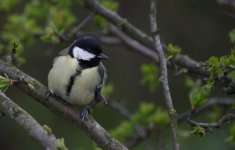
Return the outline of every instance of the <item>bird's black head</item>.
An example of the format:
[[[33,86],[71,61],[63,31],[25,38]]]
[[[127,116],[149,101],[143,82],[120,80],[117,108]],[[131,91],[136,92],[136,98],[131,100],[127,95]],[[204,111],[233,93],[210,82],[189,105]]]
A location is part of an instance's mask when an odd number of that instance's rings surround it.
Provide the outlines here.
[[[79,63],[82,68],[88,68],[96,66],[100,65],[99,64],[101,59],[108,59],[108,57],[102,53],[102,50],[100,44],[96,39],[92,37],[87,36],[82,38],[81,38],[77,40],[70,46],[69,51],[69,55],[73,58],[77,59]]]

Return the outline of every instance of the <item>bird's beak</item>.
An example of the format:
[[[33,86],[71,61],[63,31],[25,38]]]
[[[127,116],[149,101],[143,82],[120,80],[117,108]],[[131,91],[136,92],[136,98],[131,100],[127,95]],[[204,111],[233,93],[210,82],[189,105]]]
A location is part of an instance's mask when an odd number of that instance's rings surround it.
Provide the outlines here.
[[[98,55],[98,58],[101,59],[109,59],[109,57],[102,53]]]

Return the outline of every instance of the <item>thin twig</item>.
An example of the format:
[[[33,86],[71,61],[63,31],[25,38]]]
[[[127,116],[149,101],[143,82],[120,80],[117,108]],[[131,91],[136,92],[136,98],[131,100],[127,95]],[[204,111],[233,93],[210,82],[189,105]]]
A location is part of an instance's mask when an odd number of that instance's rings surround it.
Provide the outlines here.
[[[144,136],[142,136],[139,134],[138,133],[133,136],[134,137],[129,138],[126,144],[125,145],[129,148],[133,147],[139,144],[144,141],[148,138],[149,138],[152,132],[153,132],[154,126],[147,126],[149,127],[145,127],[145,132]]]
[[[47,96],[48,90],[45,86],[35,79],[26,74],[14,66],[1,60],[0,61],[0,74],[4,74],[5,73],[9,78],[13,80],[17,80],[18,82],[16,86],[34,99],[41,103],[47,107],[61,116],[62,116],[69,119],[74,122],[83,129],[88,136],[95,142],[97,146],[105,150],[111,149],[116,150],[127,150],[127,148],[114,138],[98,123],[93,119],[89,119],[82,124],[81,123],[79,112],[73,107],[64,101],[57,97],[53,96]]]
[[[122,115],[128,119],[131,119],[132,117],[132,113],[130,112],[129,111],[124,105],[114,100],[109,100],[109,101],[108,105],[112,107],[112,108],[116,110]]]
[[[134,50],[139,53],[143,56],[143,55],[148,58],[152,59],[158,62],[158,60],[157,53],[151,49],[143,45],[137,41],[133,39],[126,34],[120,30],[115,25],[111,24],[109,24],[109,30],[112,32],[121,39],[123,43],[127,45],[127,46],[131,48],[131,50]]]
[[[195,126],[199,126],[206,129],[208,128],[211,129],[216,128],[220,128],[223,124],[227,123],[231,123],[230,122],[235,120],[235,114],[233,113],[229,113],[220,118],[218,122],[210,123],[203,123],[194,121],[190,118],[187,118],[187,121],[190,125]]]
[[[110,10],[105,7],[100,3],[96,0],[85,0],[85,4],[86,4],[88,8],[94,11],[98,14],[104,17],[110,22],[117,25],[129,34],[131,35],[131,37],[138,39],[138,41],[142,42],[150,46],[152,46],[151,43],[151,37],[148,36],[143,32],[138,29],[134,26],[132,24],[128,23],[127,19],[120,17],[117,13]]]
[[[15,103],[3,93],[1,91],[0,93],[0,107],[2,111],[12,119],[19,125],[25,129],[29,134],[32,138],[39,142],[45,149],[55,150],[60,147],[57,147],[57,140],[55,136],[51,133],[48,133],[34,118],[19,106]],[[64,148],[68,149],[65,147],[64,147]]]
[[[216,106],[225,107],[223,108],[231,107],[231,105],[235,103],[235,100],[230,98],[225,98],[213,97],[215,98],[210,98],[206,104],[201,107],[197,108],[195,112],[192,115],[191,111],[189,111],[182,113],[177,116],[177,122],[180,123],[184,121],[190,116],[192,117],[196,117],[197,116],[205,111],[209,111],[212,107]]]
[[[97,32],[89,32],[79,31],[76,36],[79,38],[85,36],[90,35],[88,36],[92,36],[98,39],[99,39],[100,42],[108,45],[116,45],[121,44],[121,40],[115,36],[111,36],[107,35],[108,34],[101,31]]]
[[[235,100],[230,98],[224,98],[212,97],[214,98],[210,98],[206,104],[201,107],[197,109],[196,110],[192,115],[191,112],[192,111],[189,111],[182,113],[177,116],[177,120],[178,124],[181,123],[186,120],[189,116],[194,117],[195,117],[202,113],[206,111],[210,111],[212,107],[216,106],[225,108],[229,107],[233,104],[235,103]],[[149,126],[145,128],[145,133],[147,133],[145,137],[141,137],[137,134],[128,140],[127,147],[131,147],[135,146],[139,144],[143,141],[149,137],[155,128],[154,126]]]
[[[175,109],[174,108],[168,82],[167,63],[166,59],[164,55],[163,49],[161,43],[157,25],[156,20],[156,10],[155,1],[153,0],[151,0],[150,15],[151,32],[152,32],[155,48],[157,52],[160,66],[161,74],[161,82],[163,87],[163,91],[165,98],[165,99],[167,106],[169,117],[170,117],[171,127],[172,140],[173,148],[174,150],[178,150],[179,149],[179,145],[177,141],[177,119],[176,121],[177,114]]]
[[[95,12],[91,12],[79,25],[75,28],[74,32],[76,33],[84,27],[96,14]]]
[[[152,48],[153,47],[152,42],[152,38],[133,25],[129,22],[128,22],[126,18],[123,18],[115,12],[112,11],[105,7],[100,3],[96,0],[85,0],[85,2],[89,9],[96,12],[98,14],[102,16],[108,21],[113,24],[119,27],[119,29],[123,31],[127,35],[131,38],[132,38],[148,47]],[[203,68],[198,68],[199,64],[199,63],[193,60],[186,55],[180,55],[175,58],[175,61],[177,64],[178,65],[186,68],[191,72],[199,74],[199,75],[208,76],[208,72]],[[152,59],[157,59],[155,58],[154,58]]]
[[[148,138],[150,133],[149,134],[148,130],[141,126],[137,124],[135,127],[136,133],[136,137],[138,137],[137,141],[136,139],[127,140],[126,144],[125,145],[129,148],[135,146],[135,144],[138,144],[138,140],[145,139],[144,142],[146,149],[146,150],[150,150],[153,149],[152,146],[151,142],[147,140],[147,136]],[[130,120],[132,117],[133,116],[131,112],[129,112],[127,108],[122,104],[114,100],[109,100],[109,106],[110,106],[114,109],[118,111],[119,113],[125,117]]]
[[[66,35],[59,33],[59,30],[58,32],[55,26],[51,26],[52,29],[55,35],[59,38],[60,42],[71,42],[71,41]]]

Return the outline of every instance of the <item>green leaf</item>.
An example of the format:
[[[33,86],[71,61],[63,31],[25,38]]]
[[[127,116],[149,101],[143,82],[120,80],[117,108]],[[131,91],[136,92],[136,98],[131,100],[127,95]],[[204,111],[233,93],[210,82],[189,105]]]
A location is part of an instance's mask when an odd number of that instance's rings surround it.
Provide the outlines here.
[[[107,8],[113,11],[117,11],[118,7],[119,7],[118,3],[113,0],[99,0],[101,4],[105,6]]]
[[[96,15],[93,20],[94,25],[99,28],[103,29],[107,29],[108,28],[108,24],[106,20],[107,19],[105,19],[101,16],[100,15]]]
[[[193,134],[198,135],[202,137],[205,136],[205,129],[199,126],[194,126],[191,132],[191,134]]]
[[[20,46],[20,42],[19,39],[15,39],[11,42],[12,46],[12,49],[16,49]]]
[[[43,125],[43,129],[49,134],[52,134],[52,129],[47,125]]]
[[[4,77],[0,75],[0,91],[4,92],[9,88],[11,81],[7,76],[5,77]]]
[[[102,95],[104,95],[106,97],[110,97],[112,94],[114,90],[114,86],[111,84],[106,84],[102,89]]]
[[[168,43],[167,49],[166,58],[169,59],[170,59],[181,53],[181,51],[182,51],[180,47],[177,46],[170,43],[169,45]]]
[[[140,105],[139,111],[142,115],[146,116],[150,114],[154,109],[154,105],[150,103],[148,103],[142,102]]]
[[[143,64],[141,67],[142,78],[143,79],[139,82],[143,85],[149,86],[148,87],[152,93],[153,92],[157,89],[157,88],[159,81],[158,82],[159,71],[156,65],[152,64]]]
[[[233,123],[230,127],[229,131],[230,129],[230,135],[225,141],[230,143],[235,141],[235,124]]]
[[[208,70],[210,73],[210,80],[209,78],[208,82],[212,82],[215,81],[216,78],[220,78],[219,79],[225,75],[225,73],[230,75],[232,78],[233,79],[235,78],[234,75],[234,71],[233,73],[235,66],[235,49],[232,49],[230,52],[230,54],[225,56],[219,57],[217,57],[213,56],[209,58],[206,62]]]
[[[230,31],[229,34],[230,39],[231,43],[235,44],[235,29],[234,29]]]
[[[193,87],[197,86],[196,83],[192,78],[188,77],[185,79],[185,86],[189,88],[193,88]]]
[[[224,75],[224,71],[222,69],[222,64],[219,58],[214,56],[213,56],[209,58],[206,63],[208,64],[208,70],[210,73],[210,81],[214,81],[217,77],[222,77]]]
[[[55,8],[51,9],[50,13],[50,17],[49,26],[50,26],[56,31],[61,34],[65,32],[66,29],[75,23],[76,19],[76,18],[69,9],[68,9]]]
[[[163,128],[167,125],[169,124],[169,120],[168,113],[163,109],[159,107],[155,107],[155,105],[151,103],[146,103],[144,102],[140,104],[138,112],[135,113],[129,121],[123,121],[117,128],[112,130],[111,133],[114,137],[118,138],[121,142],[124,142],[127,137],[132,135],[135,131],[136,130],[136,126],[143,126],[151,125],[156,126],[159,130],[159,128]]]
[[[9,12],[11,10],[21,2],[21,0],[0,0],[0,11],[5,11]]]
[[[148,124],[153,124],[159,127],[159,126],[163,127],[167,125],[168,125],[170,120],[167,112],[161,108],[157,108],[155,112],[150,118]]]
[[[211,92],[212,88],[212,84],[207,84],[201,87],[199,86],[194,87],[190,92],[189,97],[192,109],[198,108],[199,107],[206,103],[207,99],[207,98]]]
[[[56,149],[59,150],[67,150],[67,149],[64,143],[64,139],[62,137],[61,139],[57,139],[56,144]]]

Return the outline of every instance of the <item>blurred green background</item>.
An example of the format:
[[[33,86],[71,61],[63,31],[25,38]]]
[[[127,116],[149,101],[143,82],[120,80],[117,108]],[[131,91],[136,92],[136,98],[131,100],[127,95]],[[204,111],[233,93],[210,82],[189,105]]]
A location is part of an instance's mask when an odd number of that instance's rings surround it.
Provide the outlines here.
[[[212,55],[221,56],[229,53],[229,50],[233,47],[230,42],[228,34],[235,26],[235,12],[233,7],[229,6],[219,5],[216,0],[158,0],[158,10],[157,15],[161,38],[164,43],[172,43],[178,45],[182,48],[182,53],[187,54],[194,59],[198,61],[205,61]],[[163,98],[161,88],[157,88],[157,92],[151,93],[148,88],[140,84],[141,77],[140,68],[141,64],[146,63],[150,63],[151,61],[138,54],[131,51],[122,44],[113,46],[102,44],[103,51],[111,58],[104,63],[108,71],[108,83],[114,84],[114,91],[111,98],[124,104],[132,112],[136,112],[140,101],[151,102],[165,107]],[[68,148],[74,150],[93,150],[95,144],[85,135],[83,131],[68,120],[59,117],[42,105],[26,95],[15,87],[11,87],[7,92],[8,96],[28,112],[41,124],[47,124],[52,130],[58,138],[63,137]],[[26,61],[20,68],[26,73],[40,81],[47,86],[47,75],[52,65],[53,59],[59,51],[68,46],[65,42],[56,45],[46,44],[39,40],[31,45],[25,45],[22,56]],[[0,149],[4,150],[25,149],[43,149],[40,145],[30,138],[26,132],[6,116],[0,118]],[[199,149],[204,150],[222,150],[231,150],[235,148],[233,143],[227,144],[225,140],[229,133],[226,127],[214,131],[212,134],[209,133],[204,137],[193,135],[186,138],[180,138],[179,140],[182,150],[195,150]],[[129,22],[133,24],[150,35],[149,12],[149,1],[145,0],[117,0],[119,7],[118,12],[122,17],[127,18]],[[182,83],[184,76],[177,77],[173,76],[170,70],[170,85],[175,106],[178,113],[180,113],[190,109],[190,105],[187,92],[189,92]],[[123,119],[126,119],[116,111],[106,105],[99,104],[92,113],[94,117],[106,130],[110,130],[118,126]],[[171,149],[169,134],[170,136],[169,128],[165,128],[160,138],[164,149]],[[0,36],[4,35],[3,25],[9,12],[5,13],[1,12],[0,17]],[[90,12],[84,9],[77,10],[75,5],[74,7],[79,17],[84,18]],[[178,128],[190,131],[190,126],[185,123],[181,123]],[[153,135],[151,141],[155,149],[157,149],[157,144],[159,140]],[[16,13],[20,13],[24,7],[24,3],[16,7]],[[213,95],[218,96],[226,96],[219,90]],[[137,150],[144,149],[144,144],[132,148]]]

